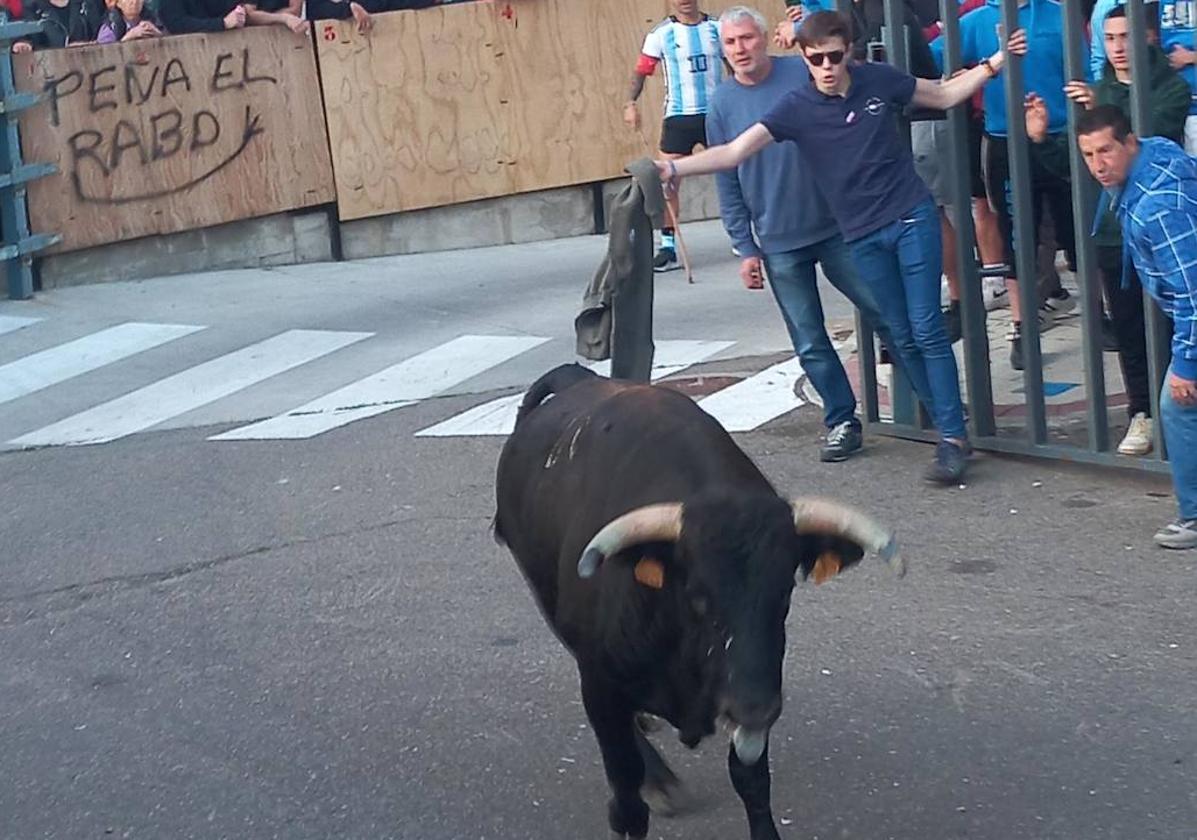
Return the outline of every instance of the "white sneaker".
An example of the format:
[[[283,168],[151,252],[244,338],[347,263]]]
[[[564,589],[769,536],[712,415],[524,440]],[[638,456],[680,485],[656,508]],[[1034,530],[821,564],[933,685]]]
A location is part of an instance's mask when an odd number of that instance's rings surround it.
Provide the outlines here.
[[[1006,281],[1002,278],[982,278],[982,295],[986,311],[991,311],[1009,305],[1009,297],[1006,285]]]
[[[1153,420],[1144,413],[1139,411],[1132,418],[1127,432],[1117,449],[1118,453],[1123,455],[1140,456],[1148,454],[1153,449]]]

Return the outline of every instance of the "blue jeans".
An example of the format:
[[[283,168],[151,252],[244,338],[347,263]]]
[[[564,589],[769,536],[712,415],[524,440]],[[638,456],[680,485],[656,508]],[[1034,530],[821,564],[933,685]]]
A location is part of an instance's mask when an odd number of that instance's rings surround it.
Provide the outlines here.
[[[763,256],[770,287],[781,311],[796,354],[824,404],[824,421],[828,429],[844,422],[856,422],[857,402],[846,373],[826,331],[824,314],[817,286],[816,263],[820,263],[827,279],[859,309],[865,319],[875,328],[881,321],[879,310],[871,292],[861,280],[842,237],[837,235],[797,250]],[[881,327],[877,334],[892,347],[888,331]]]
[[[1168,382],[1173,373],[1169,366],[1160,397],[1160,412],[1180,518],[1187,520],[1197,519],[1197,406],[1182,406],[1173,400]]]
[[[901,358],[914,388],[942,437],[964,440],[966,436],[956,361],[944,329],[940,300],[942,268],[942,240],[938,212],[929,198],[891,224],[850,244],[858,271],[867,280],[881,311],[881,316],[895,341],[891,346]]]

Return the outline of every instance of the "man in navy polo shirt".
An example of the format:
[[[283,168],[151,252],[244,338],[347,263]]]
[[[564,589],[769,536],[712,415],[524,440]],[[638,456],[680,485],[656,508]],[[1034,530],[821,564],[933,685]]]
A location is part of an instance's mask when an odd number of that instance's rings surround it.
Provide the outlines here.
[[[939,303],[942,268],[942,241],[937,210],[925,184],[916,173],[911,155],[899,138],[896,116],[907,104],[943,110],[960,104],[998,74],[1006,59],[1004,50],[946,82],[915,78],[885,64],[853,64],[844,60],[851,55],[851,24],[839,14],[827,11],[809,15],[799,30],[799,43],[811,73],[812,84],[793,89],[760,121],[730,142],[681,161],[656,161],[663,181],[671,188],[679,177],[731,169],[775,141],[791,140],[797,143],[849,246],[858,269],[868,281],[906,368],[923,371],[929,393],[918,393],[942,437],[926,478],[936,483],[953,484],[962,478],[970,449],[964,423],[956,363],[944,327]],[[1011,35],[1005,50],[1022,56],[1026,51],[1026,36],[1021,30]]]

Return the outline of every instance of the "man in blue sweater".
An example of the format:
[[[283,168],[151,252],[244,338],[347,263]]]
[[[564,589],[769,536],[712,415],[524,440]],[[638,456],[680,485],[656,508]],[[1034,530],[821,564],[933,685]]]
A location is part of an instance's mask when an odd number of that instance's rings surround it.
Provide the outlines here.
[[[1084,113],[1077,122],[1077,141],[1091,173],[1106,191],[1098,209],[1099,218],[1112,205],[1121,227],[1124,245],[1124,273],[1132,262],[1143,286],[1173,321],[1172,357],[1160,399],[1160,411],[1180,516],[1155,534],[1155,542],[1164,548],[1185,549],[1197,547],[1197,162],[1169,139],[1154,137],[1137,139],[1124,112],[1115,105],[1102,105]]]
[[[843,461],[862,447],[862,436],[856,399],[844,368],[827,334],[817,285],[816,264],[820,265],[825,275],[862,313],[872,326],[882,323],[873,295],[862,281],[823,196],[817,188],[794,144],[774,144],[732,170],[716,173],[722,221],[737,253],[742,256],[740,276],[747,289],[763,289],[767,278],[802,366],[823,402],[826,433],[820,459],[826,462]],[[771,58],[768,54],[767,22],[759,12],[740,5],[723,12],[720,23],[723,51],[735,74],[715,91],[707,115],[707,135],[711,144],[725,144],[759,121],[793,88],[810,85],[810,75],[801,57]],[[879,328],[880,337],[892,347],[887,328]]]

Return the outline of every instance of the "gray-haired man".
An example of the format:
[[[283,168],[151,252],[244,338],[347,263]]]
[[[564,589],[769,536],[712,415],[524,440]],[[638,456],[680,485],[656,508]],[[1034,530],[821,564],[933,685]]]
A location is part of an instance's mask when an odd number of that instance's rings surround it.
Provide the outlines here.
[[[774,144],[734,169],[716,174],[723,223],[741,260],[740,275],[747,289],[764,289],[766,275],[787,327],[797,356],[824,404],[824,421],[828,431],[820,454],[823,461],[842,461],[862,447],[861,424],[856,415],[857,403],[849,379],[827,333],[817,284],[816,265],[821,266],[825,275],[874,324],[882,323],[871,293],[859,277],[825,200],[810,178],[797,147],[791,143]],[[756,10],[737,5],[722,13],[720,27],[724,56],[735,74],[715,91],[707,116],[707,134],[712,145],[728,142],[761,119],[793,87],[809,84],[809,73],[801,57],[771,58],[767,53],[769,37],[766,21]],[[881,336],[889,344],[887,332]]]

